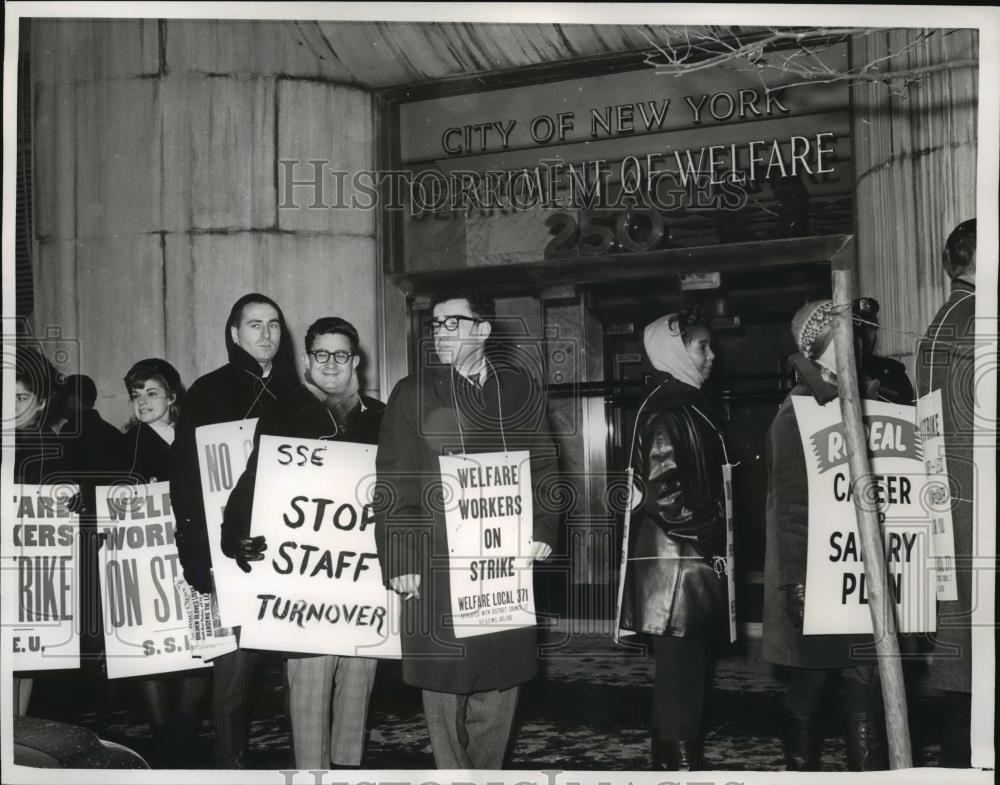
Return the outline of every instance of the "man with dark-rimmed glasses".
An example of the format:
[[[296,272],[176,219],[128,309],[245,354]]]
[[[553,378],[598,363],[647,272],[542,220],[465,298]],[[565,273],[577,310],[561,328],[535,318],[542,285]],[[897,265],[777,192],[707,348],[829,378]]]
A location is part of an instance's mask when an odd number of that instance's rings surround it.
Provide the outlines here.
[[[338,317],[323,317],[312,324],[305,334],[304,383],[276,413],[261,418],[255,437],[255,449],[226,506],[223,527],[223,552],[249,573],[252,563],[263,559],[267,545],[263,536],[249,537],[257,468],[257,446],[262,435],[335,440],[376,445],[385,404],[359,392],[358,368],[361,360],[358,333],[352,324]],[[374,658],[286,653],[285,668],[295,767],[306,770],[359,767],[362,763],[368,706],[378,662]]]
[[[375,504],[376,538],[385,584],[402,596],[401,637],[404,682],[422,688],[424,712],[436,765],[441,769],[501,769],[508,744],[520,687],[537,673],[537,634],[530,613],[521,626],[480,624],[479,632],[469,632],[453,611],[452,585],[464,586],[462,572],[454,568],[450,554],[460,557],[446,519],[449,495],[444,468],[448,461],[477,463],[497,460],[496,456],[529,455],[531,484],[532,516],[516,516],[517,560],[524,565],[547,558],[557,540],[558,521],[546,489],[556,478],[555,450],[549,431],[541,380],[530,375],[516,345],[503,344],[505,351],[487,352],[487,341],[492,337],[495,306],[490,297],[472,290],[442,293],[432,300],[432,318],[427,326],[438,362],[430,362],[397,384],[387,405],[376,462],[381,502]],[[492,596],[488,573],[482,581],[479,597]],[[475,537],[483,522],[467,520]]]

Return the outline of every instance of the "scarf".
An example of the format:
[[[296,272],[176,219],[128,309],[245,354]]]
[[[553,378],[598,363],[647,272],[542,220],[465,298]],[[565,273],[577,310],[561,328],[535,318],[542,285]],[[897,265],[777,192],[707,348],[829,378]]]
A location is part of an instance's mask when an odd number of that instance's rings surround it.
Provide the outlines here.
[[[669,314],[655,320],[645,328],[643,338],[645,351],[655,369],[670,374],[680,381],[698,389],[702,387],[702,378],[687,350],[680,333],[676,314]]]

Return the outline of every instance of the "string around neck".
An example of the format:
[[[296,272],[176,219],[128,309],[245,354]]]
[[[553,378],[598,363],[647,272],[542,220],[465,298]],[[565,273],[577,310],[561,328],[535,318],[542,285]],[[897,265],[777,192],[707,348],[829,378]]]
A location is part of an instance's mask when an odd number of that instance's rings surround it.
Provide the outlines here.
[[[462,424],[462,415],[459,405],[455,382],[455,374],[459,372],[453,368],[450,374],[450,383],[453,403],[462,451],[463,455],[467,453]],[[499,427],[503,449],[506,455],[508,450],[503,423],[503,417],[500,385],[498,376],[494,367],[488,358],[484,357],[484,361],[492,373],[496,387]]]

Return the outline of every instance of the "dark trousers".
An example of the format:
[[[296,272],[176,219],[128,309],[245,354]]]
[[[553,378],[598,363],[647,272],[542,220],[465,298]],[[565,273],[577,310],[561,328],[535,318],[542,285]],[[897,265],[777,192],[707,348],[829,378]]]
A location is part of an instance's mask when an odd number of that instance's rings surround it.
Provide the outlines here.
[[[665,635],[653,637],[655,664],[653,727],[662,741],[694,740],[700,738],[707,666],[707,645],[704,637],[677,637]]]
[[[218,769],[245,769],[248,744],[248,720],[250,695],[254,684],[254,675],[260,654],[253,650],[240,649],[213,660],[213,716],[215,739],[215,764]]]
[[[966,768],[971,766],[971,693],[950,691],[946,693],[942,722],[943,733],[941,740],[940,766],[950,768]]]
[[[881,712],[881,690],[877,668],[873,663],[840,669],[808,668],[788,667],[789,678],[783,701],[786,712],[794,716],[809,717],[818,714],[826,704],[824,698],[828,682],[838,672],[843,680],[845,703],[848,712],[862,711],[876,713]]]

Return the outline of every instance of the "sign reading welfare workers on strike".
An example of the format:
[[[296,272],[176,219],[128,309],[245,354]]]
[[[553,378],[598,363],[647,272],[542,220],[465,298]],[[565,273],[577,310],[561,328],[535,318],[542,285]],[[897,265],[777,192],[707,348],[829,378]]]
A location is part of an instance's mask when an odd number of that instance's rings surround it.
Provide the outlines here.
[[[248,600],[252,596],[242,571],[234,560],[225,556],[221,549],[221,530],[224,509],[233,488],[245,469],[252,450],[257,418],[220,423],[195,428],[206,523],[209,540],[214,582],[218,601],[219,614],[222,624],[228,627],[239,626],[243,615],[248,613]]]
[[[48,486],[14,484],[14,495],[6,501],[3,528],[3,553],[10,558],[5,566],[13,568],[17,579],[17,592],[4,592],[3,613],[5,632],[4,651],[12,653],[11,666],[14,671],[35,670],[74,669],[80,666],[79,635],[74,623],[77,609],[79,564],[79,517],[70,508],[69,501],[77,492],[77,487],[70,485]]]
[[[805,395],[792,398],[804,450],[808,477],[808,545],[804,634],[847,634],[872,632],[865,571],[863,567],[846,445],[840,411],[836,401],[823,406]],[[900,632],[935,631],[935,580],[930,521],[926,508],[926,480],[912,407],[865,400],[863,407],[863,421],[874,480],[872,498],[883,533],[891,596],[895,602],[897,627]]]
[[[449,573],[454,630],[457,639],[535,625],[532,560],[529,555],[532,542],[533,516],[529,451],[516,451],[442,456],[439,460],[448,503],[445,510],[449,553]]]
[[[167,482],[144,485],[124,486],[100,486],[96,489],[99,531],[103,534],[99,562],[107,669],[109,679],[149,675],[203,667],[207,664],[194,656],[189,631],[189,623],[182,597],[175,584],[182,572],[175,542],[175,522]]]
[[[251,575],[253,590],[250,613],[244,614],[240,647],[305,653],[390,658],[400,658],[400,641],[388,609],[391,592],[384,587],[376,549],[371,497],[375,478],[375,447],[371,445],[264,435],[260,440],[251,528],[252,536],[264,535],[267,545],[264,561],[253,563]]]

